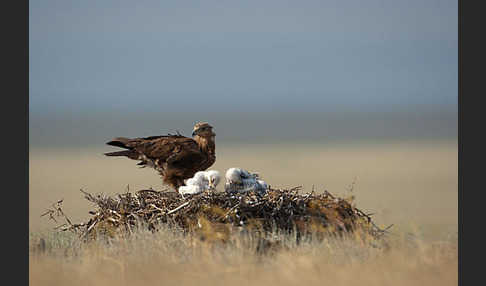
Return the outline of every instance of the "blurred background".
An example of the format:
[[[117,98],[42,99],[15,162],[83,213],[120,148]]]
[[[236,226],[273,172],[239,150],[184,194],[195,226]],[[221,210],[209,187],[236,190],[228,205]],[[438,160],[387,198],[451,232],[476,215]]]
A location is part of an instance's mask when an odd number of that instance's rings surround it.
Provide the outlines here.
[[[340,195],[354,182],[354,193],[358,207],[375,214],[377,221],[383,225],[393,223],[399,228],[417,227],[438,236],[438,230],[457,229],[457,171],[458,15],[457,0],[366,1],[350,0],[342,1],[197,1],[107,0],[103,1],[31,0],[29,4],[29,50],[30,230],[52,227],[52,223],[38,216],[52,203],[63,198],[67,213],[76,221],[85,221],[92,206],[82,198],[80,187],[89,192],[112,194],[149,187],[164,188],[156,171],[136,168],[136,162],[125,158],[107,158],[102,153],[114,150],[104,143],[116,136],[138,137],[180,132],[188,137],[196,121],[207,121],[215,127],[217,160],[213,168],[223,173],[227,168],[236,166],[259,172],[270,185],[283,188],[302,185],[307,192],[313,187]]]

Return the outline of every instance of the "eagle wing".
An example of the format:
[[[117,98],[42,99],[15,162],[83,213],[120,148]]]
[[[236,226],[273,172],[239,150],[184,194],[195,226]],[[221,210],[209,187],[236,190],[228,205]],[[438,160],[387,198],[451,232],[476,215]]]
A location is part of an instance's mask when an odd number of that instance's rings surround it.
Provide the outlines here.
[[[196,172],[207,168],[208,160],[208,154],[201,150],[197,142],[191,138],[185,137],[181,135],[156,136],[132,139],[121,137],[115,138],[106,144],[123,148],[128,150],[105,153],[108,156],[123,156],[140,161],[137,165],[143,167],[150,166],[157,170],[162,176],[164,182],[176,188],[184,184],[184,179],[192,177]]]
[[[150,137],[129,139],[123,138],[117,138],[108,143],[117,142],[109,145],[113,145],[126,148],[140,155],[142,161],[141,164],[144,165],[144,160],[150,160],[160,167],[165,163],[177,168],[193,168],[195,164],[205,159],[204,155],[200,150],[196,141],[191,138],[179,135],[168,135],[164,136],[154,136]]]

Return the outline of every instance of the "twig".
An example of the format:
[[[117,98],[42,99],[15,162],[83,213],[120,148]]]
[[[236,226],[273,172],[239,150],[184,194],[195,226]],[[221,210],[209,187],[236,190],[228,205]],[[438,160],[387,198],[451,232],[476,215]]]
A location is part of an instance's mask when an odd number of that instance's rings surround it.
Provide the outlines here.
[[[90,226],[89,227],[83,235],[85,237],[86,237],[94,226],[99,222],[98,218],[96,218],[93,224]]]
[[[167,212],[166,214],[168,215],[174,213],[180,209],[186,206],[191,202],[189,201],[187,202],[186,202],[174,209]]]

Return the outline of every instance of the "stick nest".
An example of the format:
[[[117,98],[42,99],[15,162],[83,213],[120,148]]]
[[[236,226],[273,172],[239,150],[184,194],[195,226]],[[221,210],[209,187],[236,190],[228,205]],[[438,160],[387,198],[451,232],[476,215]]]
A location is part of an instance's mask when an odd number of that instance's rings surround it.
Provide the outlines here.
[[[304,235],[312,234],[317,237],[332,236],[343,236],[347,234],[354,234],[369,241],[381,240],[389,227],[383,230],[376,226],[370,216],[355,207],[352,200],[339,198],[326,191],[322,193],[300,193],[301,187],[286,190],[270,188],[264,196],[251,192],[245,194],[233,195],[222,192],[207,192],[183,197],[174,191],[141,190],[134,193],[128,192],[112,197],[101,194],[93,195],[82,190],[85,198],[96,206],[96,210],[88,212],[93,216],[85,223],[73,224],[64,214],[61,207],[62,200],[57,202],[44,214],[55,220],[55,216],[64,216],[67,223],[56,228],[64,231],[69,230],[77,233],[86,240],[93,239],[101,235],[112,237],[118,234],[131,235],[135,229],[143,227],[156,232],[161,225],[169,225],[187,234],[198,234],[203,238],[216,237],[224,241],[231,233],[243,231],[264,234],[277,232],[295,234],[298,239]]]

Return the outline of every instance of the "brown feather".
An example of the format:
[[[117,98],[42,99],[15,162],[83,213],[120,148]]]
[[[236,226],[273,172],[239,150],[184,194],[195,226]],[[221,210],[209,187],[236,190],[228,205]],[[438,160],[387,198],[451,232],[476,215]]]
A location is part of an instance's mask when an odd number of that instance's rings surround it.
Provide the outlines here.
[[[127,149],[127,151],[104,153],[108,156],[125,156],[132,159],[141,161],[136,165],[144,166],[149,165],[159,172],[162,177],[163,182],[177,189],[184,184],[184,180],[193,177],[196,172],[205,170],[215,163],[215,151],[214,134],[210,125],[206,123],[202,124],[200,123],[194,127],[195,134],[194,139],[180,135],[172,135],[154,136],[142,138],[135,138],[131,139],[122,137],[115,138],[107,143],[109,145]]]
[[[123,150],[125,151],[120,151],[114,152],[104,153],[104,155],[109,156],[124,156],[128,157],[132,159],[136,159],[138,158],[138,154],[132,150]]]

